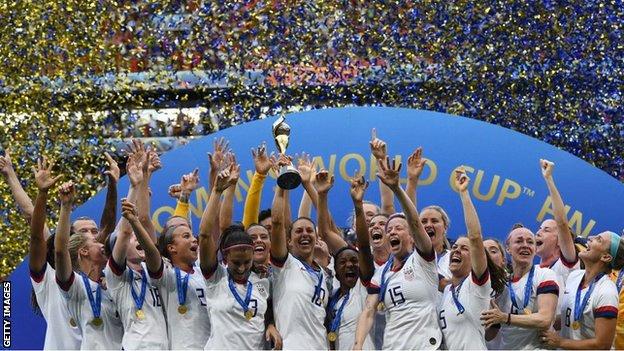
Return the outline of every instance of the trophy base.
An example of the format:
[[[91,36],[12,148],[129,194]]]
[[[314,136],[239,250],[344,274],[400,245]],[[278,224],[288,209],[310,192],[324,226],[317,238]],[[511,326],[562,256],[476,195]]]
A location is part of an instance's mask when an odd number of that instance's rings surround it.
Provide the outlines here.
[[[285,190],[291,190],[297,188],[301,183],[301,177],[298,171],[294,167],[290,166],[283,166],[280,171],[280,173],[277,179],[277,185],[281,188]]]

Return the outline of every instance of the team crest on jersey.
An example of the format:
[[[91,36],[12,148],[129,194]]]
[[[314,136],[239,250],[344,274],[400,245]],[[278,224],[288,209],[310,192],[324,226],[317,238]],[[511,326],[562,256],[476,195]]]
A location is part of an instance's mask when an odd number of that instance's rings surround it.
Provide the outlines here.
[[[405,280],[409,281],[413,281],[415,277],[414,273],[414,269],[411,267],[406,267],[403,272]]]

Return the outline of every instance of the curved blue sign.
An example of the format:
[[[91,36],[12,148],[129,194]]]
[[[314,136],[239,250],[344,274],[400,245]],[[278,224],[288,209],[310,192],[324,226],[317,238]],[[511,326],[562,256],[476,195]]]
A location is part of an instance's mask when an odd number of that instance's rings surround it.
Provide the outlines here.
[[[508,129],[471,119],[426,111],[395,108],[356,107],[308,111],[288,115],[287,120],[292,130],[288,154],[305,152],[314,156],[314,163],[336,175],[336,182],[330,193],[330,207],[337,223],[345,227],[352,208],[347,178],[358,169],[372,182],[367,194],[367,200],[379,202],[378,183],[375,179],[376,165],[369,149],[372,127],[376,128],[378,136],[388,143],[388,154],[405,161],[416,147],[422,146],[427,162],[418,189],[418,207],[435,204],[445,207],[451,218],[449,237],[455,237],[465,232],[460,200],[449,183],[454,167],[465,165],[472,180],[470,190],[480,217],[485,236],[504,238],[514,223],[521,222],[535,231],[544,219],[552,216],[552,205],[539,166],[539,158],[547,158],[556,164],[554,176],[568,209],[567,215],[573,231],[578,235],[585,236],[605,230],[621,231],[622,227],[621,210],[624,206],[624,185],[609,175],[572,155],[540,141]],[[234,207],[234,219],[241,219],[244,201],[254,168],[250,150],[265,140],[270,149],[275,149],[271,134],[271,126],[275,118],[268,118],[223,130],[163,155],[162,160],[164,167],[153,175],[151,186],[153,190],[152,211],[157,230],[173,212],[176,202],[167,195],[167,188],[172,184],[179,183],[181,175],[199,167],[203,186],[193,194],[190,201],[193,224],[196,231],[207,200],[208,161],[206,154],[211,151],[214,137],[227,137],[241,165],[241,178],[237,186]],[[45,325],[42,318],[34,315],[30,308],[29,298],[31,287],[25,261],[11,274],[12,304],[11,318],[12,348],[42,348]],[[101,192],[74,211],[73,216],[100,217],[106,195]],[[260,208],[271,207],[273,180],[266,181]],[[303,193],[301,187],[290,194],[294,214]],[[119,184],[120,197],[125,195],[129,182],[124,177]]]

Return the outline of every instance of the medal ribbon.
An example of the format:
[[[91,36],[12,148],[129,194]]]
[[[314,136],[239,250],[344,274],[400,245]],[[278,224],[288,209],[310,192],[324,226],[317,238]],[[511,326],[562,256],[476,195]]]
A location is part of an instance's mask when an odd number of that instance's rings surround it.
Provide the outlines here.
[[[318,296],[319,297],[320,297],[321,287],[322,289],[323,276],[322,271],[317,272],[310,266],[305,262],[297,258],[302,264],[305,268],[306,270],[313,278],[318,279],[318,282],[315,288],[314,294],[312,298],[312,302],[314,302]]]
[[[248,279],[247,284],[247,289],[244,302],[243,300],[236,289],[235,283],[234,282],[231,277],[230,275],[228,278],[228,284],[229,288],[233,295],[235,299],[242,308],[244,313],[245,313],[249,310],[248,306],[251,299],[253,285]]]
[[[382,271],[381,280],[379,299],[379,302],[382,303],[384,302],[386,290],[389,282],[389,278],[387,279],[385,278],[388,271],[393,264],[394,259],[394,255],[390,255]]]
[[[590,284],[586,293],[583,298],[581,303],[579,303],[581,299],[580,298],[583,284],[584,276],[580,281],[576,292],[574,310],[574,321],[578,321],[581,319],[583,311],[588,302],[590,296],[594,288],[595,283],[603,277],[604,273],[602,273],[597,276],[594,279]]]
[[[344,299],[340,306],[338,310],[334,310],[335,305],[339,299],[339,295],[340,291],[337,291],[335,295],[332,297],[332,301],[330,301],[330,306],[329,310],[335,313],[334,317],[330,325],[330,332],[335,332],[338,328],[340,324],[343,311],[344,308],[349,299],[350,295],[350,291],[348,291],[344,298]]]
[[[531,268],[525,287],[524,292],[524,298],[523,305],[520,309],[516,299],[516,295],[512,285],[511,281],[508,281],[508,285],[510,298],[513,306],[519,311],[525,309],[529,303],[532,290],[532,286],[535,269],[534,264]]]
[[[130,273],[130,281],[131,293],[137,309],[141,310],[145,300],[147,283],[147,278],[144,270],[141,270],[141,288],[139,296],[134,288],[134,271],[131,269],[129,269]]]
[[[459,293],[462,286],[467,277],[465,277],[460,283],[457,287],[457,291],[453,285],[452,284],[450,289],[451,291],[452,297],[455,304],[459,313],[457,314],[459,315],[464,313],[465,309],[458,299]]]
[[[181,271],[179,267],[175,267],[176,280],[177,290],[178,301],[180,306],[185,305],[188,285],[190,273],[189,275],[187,272],[184,278],[181,277]]]
[[[87,296],[93,313],[94,318],[99,318],[101,315],[101,302],[102,298],[101,287],[98,283],[97,285],[95,299],[90,285],[89,278],[82,272],[80,272],[86,291]]]

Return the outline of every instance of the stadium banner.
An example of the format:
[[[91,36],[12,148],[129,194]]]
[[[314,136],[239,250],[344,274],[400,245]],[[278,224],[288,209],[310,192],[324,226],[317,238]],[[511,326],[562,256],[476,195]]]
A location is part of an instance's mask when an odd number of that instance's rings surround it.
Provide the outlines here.
[[[470,191],[481,221],[484,236],[504,239],[514,223],[521,222],[535,232],[544,219],[552,217],[552,203],[538,163],[541,157],[555,162],[554,178],[566,204],[567,215],[573,232],[581,236],[593,235],[605,230],[620,232],[622,228],[621,211],[624,206],[624,185],[604,172],[568,153],[538,140],[505,128],[467,118],[420,110],[374,107],[354,107],[316,110],[286,115],[287,123],[292,127],[288,154],[305,152],[312,155],[316,164],[334,174],[336,179],[328,201],[337,225],[346,227],[352,210],[347,179],[357,171],[362,172],[371,184],[364,198],[379,203],[379,184],[375,176],[377,166],[370,152],[371,129],[376,128],[378,137],[387,142],[389,155],[404,163],[417,146],[422,146],[427,162],[418,187],[418,207],[436,204],[446,209],[451,219],[448,235],[453,239],[466,232],[458,195],[450,185],[454,167],[465,165],[471,180]],[[195,234],[208,198],[208,152],[212,151],[214,138],[227,137],[241,167],[241,175],[235,194],[233,219],[241,219],[245,197],[254,171],[250,150],[265,140],[269,150],[276,150],[270,128],[277,117],[273,117],[236,126],[193,141],[162,156],[163,168],[152,175],[151,187],[153,196],[151,207],[156,228],[160,230],[175,208],[175,200],[167,195],[168,186],[179,183],[181,175],[199,167],[202,186],[191,196],[191,215]],[[35,315],[30,306],[31,286],[26,259],[10,276],[12,293],[11,316],[12,348],[40,349],[43,345],[45,323],[43,318]],[[99,220],[106,194],[104,190],[74,211],[73,218],[86,215]],[[270,207],[275,179],[270,177],[266,181],[261,201],[261,209]],[[301,186],[290,195],[294,215],[297,213],[302,191]],[[126,195],[129,182],[124,176],[118,185],[120,198]],[[407,171],[405,164],[401,170],[404,183]]]

